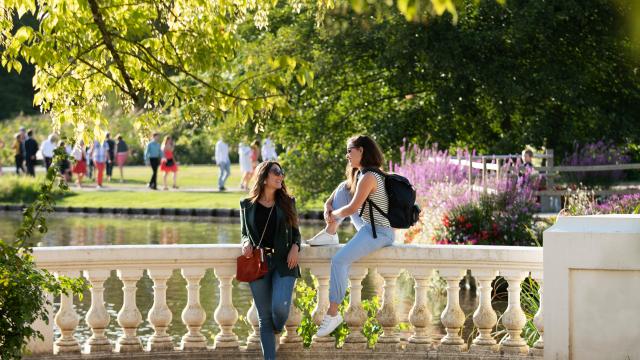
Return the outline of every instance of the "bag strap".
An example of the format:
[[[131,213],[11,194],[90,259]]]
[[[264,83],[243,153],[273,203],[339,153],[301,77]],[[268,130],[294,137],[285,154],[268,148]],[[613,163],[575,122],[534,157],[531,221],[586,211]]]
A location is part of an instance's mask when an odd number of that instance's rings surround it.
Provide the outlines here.
[[[276,205],[274,201],[274,205],[272,206],[270,211],[261,236],[260,241],[257,246],[257,248],[260,248],[260,246],[264,238],[265,233],[268,226],[271,215]]]

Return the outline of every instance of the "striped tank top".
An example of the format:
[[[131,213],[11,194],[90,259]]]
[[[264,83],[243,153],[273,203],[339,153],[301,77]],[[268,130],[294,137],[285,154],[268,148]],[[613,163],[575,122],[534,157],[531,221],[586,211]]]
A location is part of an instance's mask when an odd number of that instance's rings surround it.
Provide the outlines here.
[[[388,201],[388,196],[385,189],[385,181],[383,176],[374,172],[369,172],[375,176],[377,183],[376,190],[368,196],[367,200],[372,200],[375,205],[376,205],[386,213],[388,213],[389,206]],[[380,226],[391,227],[388,219],[377,210],[372,207],[374,224]],[[369,208],[369,202],[365,200],[364,207],[364,211],[361,217],[364,222],[371,223]]]

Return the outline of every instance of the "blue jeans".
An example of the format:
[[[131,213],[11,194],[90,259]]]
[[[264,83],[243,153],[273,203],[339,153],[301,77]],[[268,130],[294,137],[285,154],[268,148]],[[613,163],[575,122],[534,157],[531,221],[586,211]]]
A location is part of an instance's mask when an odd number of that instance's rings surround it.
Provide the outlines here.
[[[262,351],[265,360],[269,360],[276,359],[275,338],[274,332],[282,332],[289,314],[292,296],[296,278],[292,276],[288,276],[282,277],[271,263],[272,258],[267,255],[267,261],[269,265],[270,271],[262,278],[249,283],[258,314]]]
[[[389,246],[393,244],[395,237],[395,233],[394,229],[386,226],[376,225],[377,238],[373,237],[371,224],[365,223],[358,231],[353,238],[346,243],[331,259],[331,269],[329,293],[329,298],[330,302],[340,304],[345,296],[348,285],[348,280],[351,264],[363,257],[381,248]]]
[[[218,185],[220,189],[224,188],[225,183],[228,178],[230,175],[230,163],[228,162],[222,162],[218,164],[220,172],[219,173]]]
[[[346,181],[339,184],[337,188],[335,189],[332,204],[334,210],[338,209],[347,205],[351,202],[352,196],[350,192],[346,187]],[[364,222],[359,215],[359,211],[350,216],[351,221],[357,231],[364,226]],[[337,222],[342,222],[344,218],[340,218]]]

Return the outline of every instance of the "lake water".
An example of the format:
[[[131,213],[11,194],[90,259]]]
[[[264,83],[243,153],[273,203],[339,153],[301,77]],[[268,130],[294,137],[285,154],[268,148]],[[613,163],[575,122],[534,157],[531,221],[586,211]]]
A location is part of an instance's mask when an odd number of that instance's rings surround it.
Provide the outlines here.
[[[188,220],[177,218],[138,218],[103,215],[99,216],[56,214],[49,217],[49,231],[44,235],[36,235],[37,246],[73,246],[96,245],[154,244],[236,244],[240,242],[239,219],[224,219]],[[167,303],[173,314],[172,324],[168,330],[176,344],[187,331],[181,320],[181,313],[187,302],[186,282],[181,276],[179,270],[175,270],[167,285]],[[218,282],[210,268],[201,281],[200,299],[207,317],[201,332],[211,340],[220,330],[212,317],[218,303]],[[123,300],[122,283],[116,276],[114,269],[111,276],[105,283],[104,303],[112,317],[107,333],[113,341],[122,334],[116,319]],[[144,343],[153,332],[146,318],[153,303],[153,283],[146,273],[138,282],[136,301],[144,320],[137,331]],[[251,294],[247,284],[234,281],[233,292],[233,303],[240,316],[234,330],[241,340],[245,340],[252,327],[244,320],[251,303]],[[397,309],[404,322],[413,302],[413,282],[407,274],[402,274],[398,282],[397,291]],[[92,334],[83,319],[90,306],[91,295],[87,290],[82,301],[74,300],[76,310],[81,317],[77,335],[79,340],[83,342]],[[11,239],[20,222],[20,215],[0,212],[0,239]],[[376,276],[367,276],[363,282],[363,299],[371,299],[381,287],[380,278]],[[471,314],[477,305],[475,292],[462,290],[461,303],[466,314]],[[322,229],[323,223],[301,223],[302,238],[306,240]],[[444,307],[445,298],[440,294],[434,294],[432,300],[433,311],[436,316]],[[352,226],[343,226],[340,231],[341,242],[346,241],[353,233]],[[302,280],[312,285],[312,277],[305,271]]]

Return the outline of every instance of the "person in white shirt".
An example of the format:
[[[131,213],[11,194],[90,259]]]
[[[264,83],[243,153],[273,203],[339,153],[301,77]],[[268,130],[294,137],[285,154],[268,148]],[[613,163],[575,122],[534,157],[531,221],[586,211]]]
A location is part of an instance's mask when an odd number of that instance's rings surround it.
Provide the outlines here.
[[[251,155],[252,151],[251,147],[247,145],[243,142],[241,142],[238,149],[239,155],[240,170],[242,174],[241,182],[240,186],[241,190],[248,190],[250,180],[253,174],[253,165],[251,159]]]
[[[261,150],[262,160],[265,161],[276,161],[278,160],[278,156],[275,149],[275,146],[271,139],[267,137],[267,138],[264,139],[263,144]]]
[[[219,191],[226,191],[225,183],[230,175],[230,168],[229,149],[228,144],[225,143],[221,137],[217,142],[215,146],[215,160],[220,170],[219,175],[218,183]]]
[[[57,143],[57,138],[56,134],[52,133],[48,137],[42,144],[41,148],[41,152],[44,160],[44,164],[47,172],[52,163],[52,160],[54,156],[54,152],[57,146],[56,141]]]

